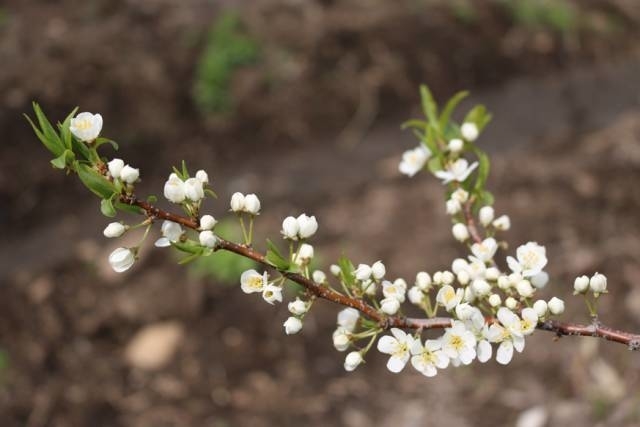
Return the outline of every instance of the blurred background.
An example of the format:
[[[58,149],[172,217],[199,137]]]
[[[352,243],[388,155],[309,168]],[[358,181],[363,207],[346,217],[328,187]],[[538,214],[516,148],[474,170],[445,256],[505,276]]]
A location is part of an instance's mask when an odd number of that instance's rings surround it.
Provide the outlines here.
[[[119,156],[141,170],[140,193],[159,195],[172,166],[185,159],[192,170],[206,168],[221,199],[206,204],[206,210],[222,220],[233,191],[256,192],[264,205],[256,230],[260,237],[277,237],[283,216],[305,212],[318,216],[321,230],[313,242],[324,270],[344,252],[356,262],[385,261],[390,276],[412,280],[418,270],[441,270],[465,251],[451,239],[440,183],[424,174],[410,181],[396,172],[400,154],[416,144],[409,132],[400,131],[400,122],[419,113],[418,84],[427,83],[441,101],[462,88],[473,92],[460,112],[481,101],[496,115],[478,143],[493,155],[489,187],[496,195],[496,212],[510,214],[514,227],[506,235],[513,248],[531,239],[547,245],[551,281],[544,294],[567,299],[566,319],[586,320],[581,300],[570,297],[574,276],[599,271],[608,276],[611,294],[602,300],[601,320],[619,328],[640,331],[640,8],[635,0],[580,1],[548,0],[280,0],[232,1],[107,0],[71,1],[4,0],[0,5],[0,233],[0,426],[404,426],[524,426],[640,426],[640,357],[617,344],[536,333],[507,368],[492,363],[445,371],[430,380],[411,370],[395,376],[385,369],[385,357],[372,350],[366,364],[347,376],[342,368],[344,354],[335,351],[330,340],[338,308],[318,302],[300,334],[285,338],[281,325],[287,316],[286,306],[271,307],[238,291],[238,276],[247,264],[221,254],[182,268],[170,251],[147,248],[134,268],[121,276],[110,271],[106,256],[124,241],[106,241],[101,232],[110,219],[101,216],[98,202],[77,180],[56,171],[22,116],[37,99],[52,120],[61,120],[74,107],[104,115],[104,134],[120,142]],[[224,220],[218,232],[231,238],[237,230]]]

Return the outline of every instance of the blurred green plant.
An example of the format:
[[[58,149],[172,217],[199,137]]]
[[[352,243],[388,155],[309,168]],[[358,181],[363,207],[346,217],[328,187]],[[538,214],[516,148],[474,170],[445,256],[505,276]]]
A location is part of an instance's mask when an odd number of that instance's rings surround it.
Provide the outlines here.
[[[255,62],[259,56],[259,48],[258,43],[245,33],[242,27],[241,21],[237,13],[232,11],[226,11],[216,20],[210,29],[206,44],[199,59],[193,90],[193,96],[196,103],[203,112],[224,113],[231,111],[233,107],[230,91],[230,85],[234,73],[239,68]]]
[[[7,11],[2,7],[0,7],[0,29],[2,29],[5,27],[9,20],[9,15]]]
[[[238,278],[244,271],[256,267],[256,263],[248,258],[240,257],[230,252],[223,251],[219,251],[209,257],[201,257],[197,259],[190,264],[190,272],[197,277],[206,278],[212,278],[217,281],[229,284],[234,284],[238,282]],[[241,240],[242,236],[237,226],[237,222],[235,218],[228,218],[220,221],[215,228],[218,235],[226,239],[237,241]]]
[[[565,0],[500,0],[500,2],[510,15],[516,25],[523,26],[532,29],[542,29],[554,31],[562,33],[570,33],[576,30],[578,26],[578,11],[570,4]]]
[[[468,25],[475,23],[478,19],[477,12],[472,1],[468,0],[453,0],[447,3],[452,13],[457,20],[463,24]]]

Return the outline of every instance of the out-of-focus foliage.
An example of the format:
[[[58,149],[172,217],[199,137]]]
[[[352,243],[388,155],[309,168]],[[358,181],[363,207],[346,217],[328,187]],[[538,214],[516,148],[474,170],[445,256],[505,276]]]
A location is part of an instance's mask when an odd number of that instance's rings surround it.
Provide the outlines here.
[[[259,49],[257,42],[244,33],[239,17],[235,12],[228,11],[222,14],[213,24],[198,63],[193,90],[194,101],[202,111],[222,113],[232,110],[233,104],[230,93],[230,85],[234,72],[240,67],[254,62],[258,59]]]
[[[502,3],[509,12],[515,24],[534,29],[547,29],[563,33],[571,32],[575,31],[578,25],[578,14],[574,7],[565,0],[502,0]]]

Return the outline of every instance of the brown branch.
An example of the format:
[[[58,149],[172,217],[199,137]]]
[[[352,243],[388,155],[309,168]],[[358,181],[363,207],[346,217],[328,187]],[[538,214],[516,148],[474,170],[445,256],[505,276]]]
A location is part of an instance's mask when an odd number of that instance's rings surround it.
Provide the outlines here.
[[[363,300],[342,294],[326,286],[317,283],[297,273],[279,271],[288,279],[302,286],[316,297],[328,300],[343,306],[355,308],[369,318],[377,322],[381,328],[388,329],[393,327],[407,329],[440,329],[450,327],[453,319],[441,317],[429,318],[409,318],[401,316],[387,316]],[[600,338],[627,345],[630,350],[640,350],[640,335],[612,329],[595,320],[592,325],[587,325],[547,320],[538,324],[537,329],[553,332],[559,337],[564,336],[584,336]],[[172,221],[194,230],[198,230],[198,223],[195,219],[170,213],[129,195],[122,195],[120,201],[140,208],[144,211],[147,217],[153,220],[160,219]],[[266,260],[264,255],[247,246],[228,241],[220,238],[214,250],[226,250],[248,258],[270,268],[276,268]],[[472,226],[475,233],[474,240],[481,242],[476,227]]]
[[[468,230],[470,235],[475,242],[480,244],[483,240],[477,228],[471,209],[473,203],[472,198],[463,204],[463,213]]]

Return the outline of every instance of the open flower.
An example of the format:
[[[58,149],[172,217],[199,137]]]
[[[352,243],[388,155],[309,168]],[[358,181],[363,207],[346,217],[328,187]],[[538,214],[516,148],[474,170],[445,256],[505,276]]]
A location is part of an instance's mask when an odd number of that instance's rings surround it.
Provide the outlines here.
[[[465,181],[470,174],[477,168],[479,162],[475,162],[470,165],[466,159],[459,159],[454,162],[449,164],[448,164],[445,170],[436,171],[435,176],[443,180],[443,184],[447,184],[453,181],[461,182]]]
[[[166,199],[173,203],[181,203],[185,200],[186,194],[185,183],[173,172],[169,177],[164,186],[164,195]]]
[[[282,302],[283,298],[282,293],[282,288],[278,286],[272,284],[268,284],[263,288],[262,295],[263,299],[268,303],[272,305],[276,302]]]
[[[203,199],[205,195],[204,196],[203,182],[195,178],[189,178],[184,182],[184,186],[185,194],[186,198],[194,202],[197,202]]]
[[[182,227],[177,223],[170,221],[165,220],[162,225],[161,229],[162,237],[156,241],[154,245],[157,247],[166,247],[170,246],[172,242],[176,242],[179,241],[183,233]]]
[[[494,256],[498,248],[498,245],[495,239],[490,237],[485,239],[480,243],[474,243],[471,247],[471,251],[474,256],[479,260],[486,263],[491,260]]]
[[[440,340],[426,340],[423,346],[419,340],[414,340],[410,350],[412,355],[411,359],[411,363],[413,367],[427,377],[434,377],[437,373],[437,369],[445,369],[449,364],[449,359],[442,350],[442,346]]]
[[[135,254],[132,249],[120,247],[116,249],[110,254],[108,259],[109,263],[115,272],[121,273],[127,270],[134,264],[135,260]]]
[[[90,142],[96,139],[100,133],[103,125],[103,120],[101,114],[94,114],[87,112],[83,112],[78,114],[75,118],[71,119],[69,129],[74,136],[80,140],[86,142]]]
[[[451,327],[446,329],[446,331],[442,338],[442,348],[444,353],[450,358],[456,358],[466,365],[470,364],[476,357],[476,347],[477,341],[473,332],[469,331],[463,322],[459,321],[453,321]]]
[[[507,257],[507,262],[509,267],[514,273],[518,273],[525,277],[531,277],[540,273],[547,263],[546,250],[544,246],[542,246],[535,242],[529,242],[524,245],[519,246],[516,252],[517,260],[511,256]]]
[[[423,168],[425,164],[432,154],[429,149],[423,145],[420,145],[412,150],[405,151],[402,156],[402,159],[399,165],[399,171],[403,174],[412,177]]]
[[[258,292],[262,292],[264,288],[268,285],[268,276],[266,271],[262,275],[255,270],[253,268],[242,273],[241,278],[241,287],[242,291],[248,294]]]
[[[497,316],[500,323],[493,323],[489,329],[487,336],[490,341],[496,343],[500,343],[496,356],[496,361],[501,364],[506,365],[512,360],[514,349],[519,352],[523,351],[525,344],[522,328],[522,321],[517,315],[507,308],[503,307],[498,310]],[[536,325],[537,323],[537,314],[536,316]]]
[[[450,311],[456,307],[460,302],[462,298],[462,292],[458,292],[450,285],[444,285],[438,292],[436,296],[436,301],[446,309],[444,310]]]
[[[120,179],[121,172],[125,165],[124,161],[123,160],[118,158],[114,158],[114,159],[108,162],[107,165],[110,176],[115,179]]]
[[[391,355],[387,363],[387,367],[391,372],[396,373],[401,371],[409,360],[411,355],[410,350],[414,342],[414,338],[398,328],[392,328],[391,332],[393,336],[386,335],[380,338],[377,344],[377,347],[380,352]]]

